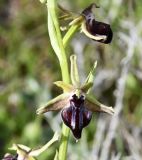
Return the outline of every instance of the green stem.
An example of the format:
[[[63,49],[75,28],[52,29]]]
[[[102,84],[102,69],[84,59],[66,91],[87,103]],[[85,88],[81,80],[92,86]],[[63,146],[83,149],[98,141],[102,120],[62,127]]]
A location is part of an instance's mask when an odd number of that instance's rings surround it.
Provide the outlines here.
[[[62,132],[60,144],[59,151],[59,158],[58,156],[59,160],[66,160],[67,155],[68,143],[69,136],[70,130],[63,122],[62,127]]]
[[[67,45],[70,40],[73,36],[76,31],[78,30],[79,26],[80,25],[72,25],[69,29],[67,33],[65,35],[63,39],[63,44],[65,49]]]
[[[56,0],[48,0],[48,8],[47,6],[48,12],[48,27],[49,35],[51,43],[52,46],[58,58],[60,65],[62,74],[62,78],[64,82],[69,83],[70,79],[68,67],[66,53],[65,55],[65,50],[64,48],[61,34],[58,20],[56,12],[56,7],[57,3]],[[69,132],[69,128],[67,127],[63,124],[62,131],[61,139],[60,143],[59,152],[59,160],[66,160],[67,150],[68,142]]]
[[[66,47],[68,42],[76,31],[77,31],[78,26],[76,25],[71,26],[69,30],[66,34],[64,38],[64,40],[61,35],[60,28],[56,12],[57,4],[56,0],[48,0],[48,8],[47,6],[48,14],[48,27],[49,35],[51,43],[52,46],[58,58],[60,65],[62,74],[62,78],[65,83],[69,83],[70,82],[69,69],[68,70],[67,56],[65,52],[65,47]],[[68,140],[70,131],[68,127],[63,123],[62,129],[62,133],[61,138],[59,150],[59,160],[66,160],[67,154]]]

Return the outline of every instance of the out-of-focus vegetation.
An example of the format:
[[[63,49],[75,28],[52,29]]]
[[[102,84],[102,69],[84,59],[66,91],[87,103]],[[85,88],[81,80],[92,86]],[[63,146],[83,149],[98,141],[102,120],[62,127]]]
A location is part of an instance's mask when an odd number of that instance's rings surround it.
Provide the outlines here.
[[[99,115],[96,113],[89,126],[83,130],[82,138],[77,144],[74,140],[71,134],[69,146],[68,159],[72,159],[76,160],[89,158],[94,160],[98,159],[102,160],[111,159],[132,159],[139,160],[142,156],[142,75],[142,53],[141,49],[142,39],[142,22],[141,17],[142,5],[142,1],[126,0],[121,1],[114,0],[108,1],[98,0],[94,2],[100,5],[100,9],[95,9],[96,19],[104,22],[111,23],[114,35],[112,43],[109,45],[100,44],[89,39],[82,34],[77,33],[70,44],[67,48],[68,54],[76,53],[78,57],[78,62],[80,70],[80,75],[83,81],[92,65],[95,60],[98,60],[98,64],[93,91],[96,96],[100,101],[109,105],[115,106],[116,110],[116,115],[112,117],[102,114]],[[47,24],[46,6],[42,5],[38,0],[21,0],[1,0],[0,3],[0,159],[8,150],[12,143],[20,143],[33,148],[46,143],[52,136],[54,131],[61,131],[61,119],[59,113],[47,113],[46,117],[38,117],[35,112],[38,105],[48,101],[52,97],[58,94],[59,92],[52,82],[61,79],[60,67],[51,47],[50,42],[48,37]],[[58,2],[67,9],[79,13],[87,6],[94,1],[92,0],[85,1],[81,0],[75,1],[63,0]],[[56,143],[45,153],[38,158],[42,160],[49,159],[52,160],[58,144]]]

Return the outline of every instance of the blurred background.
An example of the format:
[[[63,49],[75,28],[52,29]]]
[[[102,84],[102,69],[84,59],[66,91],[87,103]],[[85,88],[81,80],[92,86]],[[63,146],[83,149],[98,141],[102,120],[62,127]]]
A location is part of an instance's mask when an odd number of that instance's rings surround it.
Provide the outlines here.
[[[142,67],[142,52],[141,48],[142,44],[142,1],[138,0],[95,0],[97,1],[90,0],[86,1],[80,0],[60,0],[59,2],[63,7],[76,13],[79,13],[91,3],[94,2],[101,7],[95,10],[96,20],[105,22],[111,24],[114,36],[111,44],[107,45],[96,42],[91,40],[84,35],[78,32],[76,34],[67,48],[67,54],[75,53],[78,58],[78,64],[82,83],[96,59],[98,61],[98,65],[94,81],[93,93],[97,98],[101,102],[115,107],[115,115],[112,117],[102,113],[101,114],[95,113],[91,122],[83,131],[81,140],[76,143],[71,133],[69,145],[68,160],[135,160],[142,160]],[[37,0],[1,0],[0,3],[0,159],[2,159],[3,155],[8,152],[8,148],[14,143],[20,143],[28,146],[34,148],[44,144],[52,138],[54,131],[61,131],[61,120],[59,112],[53,113],[47,113],[45,117],[38,117],[35,112],[38,106],[62,92],[52,84],[54,81],[61,80],[61,74],[58,61],[51,47],[48,35],[46,6],[42,4]],[[52,160],[59,143],[56,143],[50,147],[48,151],[41,155],[38,159],[45,160]]]

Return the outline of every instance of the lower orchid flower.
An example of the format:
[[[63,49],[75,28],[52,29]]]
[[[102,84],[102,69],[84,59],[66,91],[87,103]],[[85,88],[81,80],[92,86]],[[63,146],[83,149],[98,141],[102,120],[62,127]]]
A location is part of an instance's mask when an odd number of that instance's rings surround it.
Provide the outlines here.
[[[41,114],[45,113],[49,111],[61,110],[61,116],[63,121],[71,130],[75,138],[77,139],[81,138],[82,129],[88,125],[92,117],[92,112],[104,112],[112,115],[114,112],[113,108],[102,104],[93,97],[94,98],[91,97],[89,93],[90,89],[93,85],[93,79],[95,70],[97,63],[95,62],[93,67],[88,76],[84,84],[82,85],[80,84],[78,70],[76,62],[76,56],[72,55],[70,59],[71,59],[71,78],[72,84],[67,84],[62,81],[58,81],[53,84],[55,84],[59,87],[63,89],[63,93],[49,101],[48,103],[42,106],[37,110],[37,114]]]
[[[20,144],[12,144],[14,145],[10,148],[8,149],[13,150],[17,151],[16,152],[16,156],[14,156],[10,154],[7,153],[4,157],[3,160],[36,160],[35,156],[36,157],[40,155],[40,154],[46,150],[47,150],[48,147],[52,145],[51,144],[58,140],[59,138],[59,136],[56,132],[53,137],[50,141],[40,148],[36,149],[32,149],[24,145]]]

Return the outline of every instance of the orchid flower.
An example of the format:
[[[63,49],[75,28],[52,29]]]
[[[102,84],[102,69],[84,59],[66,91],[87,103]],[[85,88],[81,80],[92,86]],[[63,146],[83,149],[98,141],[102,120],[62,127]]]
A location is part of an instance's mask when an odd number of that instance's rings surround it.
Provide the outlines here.
[[[93,80],[95,69],[97,64],[95,61],[94,65],[84,83],[84,84],[81,85],[79,78],[78,70],[76,61],[76,57],[77,56],[73,55],[70,57],[71,63],[71,71],[70,76],[71,74],[71,80],[72,84],[67,84],[62,81],[60,81],[54,82],[54,84],[63,89],[63,93],[61,94],[49,101],[38,109],[37,110],[37,114],[42,114],[51,111],[61,110],[61,116],[64,123],[71,129],[74,136],[77,139],[81,138],[82,129],[88,125],[92,117],[92,112],[104,112],[112,115],[114,112],[113,108],[102,104],[89,94],[90,89],[93,85]]]
[[[41,153],[48,149],[48,147],[52,145],[53,143],[59,139],[59,136],[57,132],[56,131],[53,137],[50,141],[40,148],[36,149],[32,149],[22,144],[12,144],[14,145],[10,148],[8,149],[13,150],[17,151],[16,152],[16,156],[14,156],[10,154],[6,154],[3,159],[4,160],[36,160],[35,156],[36,157],[39,156]]]

